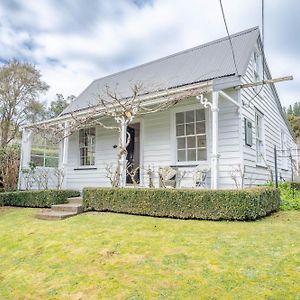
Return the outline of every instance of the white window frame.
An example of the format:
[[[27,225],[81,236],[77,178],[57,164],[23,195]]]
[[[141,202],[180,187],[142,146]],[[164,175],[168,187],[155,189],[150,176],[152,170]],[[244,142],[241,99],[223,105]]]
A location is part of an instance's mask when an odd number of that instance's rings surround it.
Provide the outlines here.
[[[37,144],[33,143],[31,144],[31,148],[30,161],[34,162],[33,157],[38,157],[43,159],[43,165],[36,165],[36,168],[58,168],[59,166],[60,161],[59,150],[59,146],[54,144],[51,146],[47,143],[46,139],[43,139],[43,144]],[[57,159],[57,165],[55,166],[46,166],[46,162],[47,158],[52,158]],[[49,150],[52,149],[57,150],[57,156],[51,156],[47,155],[47,150]],[[33,154],[32,151],[33,153],[32,149],[36,147],[44,151],[43,152],[42,154]]]
[[[255,109],[255,132],[256,152],[256,164],[259,166],[265,166],[266,154],[265,143],[264,124],[264,116],[259,110]],[[259,122],[256,121],[259,120]]]
[[[89,127],[85,128],[79,129],[78,134],[78,149],[79,167],[82,168],[86,168],[93,167],[95,166],[96,154],[96,127]],[[92,130],[90,129],[94,129],[95,134],[94,139],[94,144],[89,144],[89,139],[88,141],[88,145],[85,145],[81,146],[81,132],[88,131]],[[90,157],[94,158],[91,160],[90,158],[90,164],[84,163],[82,161],[81,149],[85,149],[83,148],[87,149],[87,153],[91,153],[94,154]]]
[[[192,165],[207,164],[210,158],[210,132],[209,121],[210,117],[207,109],[202,106],[198,104],[193,104],[195,105],[190,105],[174,108],[171,112],[171,132],[172,150],[173,148],[172,155],[172,160],[174,164],[179,166],[182,165]],[[176,114],[181,112],[185,112],[198,110],[199,109],[203,109],[205,114],[205,125],[206,147],[206,160],[197,160],[193,161],[189,160],[185,161],[178,161],[177,145],[176,126]]]

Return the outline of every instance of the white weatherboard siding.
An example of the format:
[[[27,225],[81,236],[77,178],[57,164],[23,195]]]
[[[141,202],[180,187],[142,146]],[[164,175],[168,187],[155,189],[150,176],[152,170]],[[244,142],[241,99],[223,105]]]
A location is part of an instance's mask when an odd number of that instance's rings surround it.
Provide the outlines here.
[[[254,185],[263,184],[270,180],[270,172],[264,167],[256,165],[256,143],[255,134],[256,130],[255,125],[255,109],[259,110],[264,116],[264,143],[266,164],[270,166],[275,174],[274,167],[274,145],[276,145],[277,149],[281,149],[281,131],[285,132],[288,144],[294,149],[296,145],[279,110],[272,90],[270,85],[265,85],[259,96],[252,101],[250,107],[247,106],[250,99],[255,95],[255,91],[251,88],[241,90],[241,99],[246,105],[243,105],[242,110],[242,116],[248,118],[252,123],[253,139],[253,143],[252,147],[245,145],[245,134],[244,121],[242,124],[243,154],[246,171],[245,182],[246,185]],[[281,176],[286,180],[290,180],[291,176],[291,169],[285,171],[283,168],[281,153],[278,151],[278,175]],[[242,79],[243,83],[248,83],[253,82],[253,57],[252,55],[245,75]]]
[[[143,161],[140,163],[146,168],[151,167],[157,172],[158,168],[161,167],[168,166],[172,164],[171,156],[172,150],[171,150],[170,127],[170,111],[158,112],[160,113],[151,114],[143,116],[143,133],[144,137],[141,141],[143,144]],[[155,174],[154,183],[155,181],[155,186],[159,186],[159,182],[157,174]],[[148,185],[149,180],[148,176],[144,174],[144,184]]]
[[[220,154],[219,163],[219,188],[234,188],[236,183],[231,179],[230,174],[231,171],[238,168],[242,163],[239,137],[240,135],[240,122],[238,110],[237,106],[224,99],[220,96],[219,105],[219,156]],[[237,97],[237,93],[230,95],[235,98]]]

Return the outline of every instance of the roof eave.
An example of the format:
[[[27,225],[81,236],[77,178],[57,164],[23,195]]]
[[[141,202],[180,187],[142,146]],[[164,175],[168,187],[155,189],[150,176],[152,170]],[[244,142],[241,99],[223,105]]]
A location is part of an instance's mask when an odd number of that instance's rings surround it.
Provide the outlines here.
[[[158,103],[162,98],[171,95],[175,95],[186,91],[195,90],[199,89],[199,93],[204,90],[208,92],[213,90],[213,84],[214,80],[209,80],[207,81],[189,84],[182,86],[162,91],[155,92],[140,96],[140,100],[144,102],[149,102],[151,105],[154,99]],[[36,127],[40,125],[54,125],[63,123],[71,120],[75,117],[80,117],[90,113],[94,110],[95,106],[90,107],[70,113],[65,114],[55,118],[35,123],[29,124],[22,126],[22,129],[28,129]]]

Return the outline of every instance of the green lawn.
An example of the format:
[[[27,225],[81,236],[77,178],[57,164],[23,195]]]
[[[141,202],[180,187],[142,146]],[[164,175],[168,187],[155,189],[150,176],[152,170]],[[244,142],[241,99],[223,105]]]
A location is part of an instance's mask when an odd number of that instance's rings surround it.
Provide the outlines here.
[[[91,213],[80,215],[70,219],[54,222],[34,219],[35,209],[0,208],[0,299],[300,299],[300,211],[280,212],[257,222],[217,222],[155,218],[105,213]]]

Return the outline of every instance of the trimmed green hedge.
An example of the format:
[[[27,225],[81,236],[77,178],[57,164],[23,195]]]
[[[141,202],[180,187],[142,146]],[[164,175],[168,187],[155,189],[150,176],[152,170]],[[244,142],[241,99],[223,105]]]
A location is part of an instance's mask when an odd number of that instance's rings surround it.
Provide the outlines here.
[[[106,211],[160,217],[166,217],[186,219],[225,220],[255,220],[279,209],[280,203],[280,190],[269,187],[256,187],[256,188],[237,190],[217,190],[179,189],[124,189],[102,188],[85,188],[83,191],[83,204],[85,210]]]
[[[60,204],[65,203],[68,197],[73,197],[80,196],[80,192],[73,190],[27,190],[29,191],[24,191],[8,192],[0,193],[0,206],[5,206],[3,205],[10,206],[29,207],[33,207],[48,208],[52,206],[50,205],[56,204]]]

